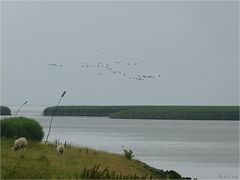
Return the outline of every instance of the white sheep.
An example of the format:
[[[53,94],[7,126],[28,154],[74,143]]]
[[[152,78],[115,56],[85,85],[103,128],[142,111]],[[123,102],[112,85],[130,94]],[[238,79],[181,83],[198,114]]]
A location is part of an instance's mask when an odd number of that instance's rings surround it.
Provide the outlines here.
[[[18,150],[22,148],[25,150],[26,150],[27,144],[27,139],[24,137],[22,137],[20,138],[16,140],[15,139],[14,145],[12,149],[13,150]]]
[[[60,144],[62,145],[58,145],[56,149],[58,154],[58,155],[63,153],[64,151],[64,145]]]

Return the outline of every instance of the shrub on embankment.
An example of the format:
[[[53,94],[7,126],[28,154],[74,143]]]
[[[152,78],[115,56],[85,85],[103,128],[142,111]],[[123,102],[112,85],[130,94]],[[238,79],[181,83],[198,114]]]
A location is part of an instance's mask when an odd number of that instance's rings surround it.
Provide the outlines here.
[[[43,114],[46,115],[71,116],[107,116],[111,118],[138,119],[169,119],[200,120],[239,120],[239,106],[62,106],[56,107],[49,107],[44,110]]]
[[[38,122],[32,119],[27,118],[23,117],[16,117],[12,118],[9,118],[1,120],[1,137],[9,138],[13,138],[26,137],[27,139],[38,140],[42,140],[44,134],[41,126]]]
[[[0,115],[11,115],[11,111],[10,108],[9,108],[5,106],[0,106]]]

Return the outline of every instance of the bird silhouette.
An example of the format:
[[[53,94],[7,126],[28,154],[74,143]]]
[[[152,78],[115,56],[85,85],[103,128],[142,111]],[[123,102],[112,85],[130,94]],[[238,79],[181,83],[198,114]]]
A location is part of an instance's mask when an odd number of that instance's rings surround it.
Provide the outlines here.
[[[62,64],[58,64],[52,63],[53,64],[48,64],[49,66],[56,67],[62,67]]]
[[[104,74],[104,77],[107,77],[107,75],[117,77],[134,81],[144,81],[159,78],[161,77],[161,75],[152,73],[149,68],[151,68],[150,64],[147,62],[133,61],[135,62],[126,62],[120,61],[117,57],[117,59],[111,61],[107,63],[105,63],[99,60],[99,61],[94,63],[84,62],[80,62],[80,66],[78,67],[83,68],[87,70],[82,72],[88,72],[88,71],[92,73],[97,72],[95,73],[101,76]],[[63,64],[50,63],[49,66],[59,68],[63,68]],[[141,71],[145,71],[143,72],[145,73],[141,72]]]

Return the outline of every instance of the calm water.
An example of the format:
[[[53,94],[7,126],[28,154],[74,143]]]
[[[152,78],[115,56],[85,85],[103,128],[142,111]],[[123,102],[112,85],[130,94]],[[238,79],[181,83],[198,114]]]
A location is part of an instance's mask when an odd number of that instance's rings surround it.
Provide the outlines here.
[[[106,117],[54,117],[52,129],[49,139],[52,140],[59,138],[62,142],[66,141],[71,142],[76,145],[92,147],[93,148],[110,152],[122,153],[122,144],[127,149],[132,149],[135,155],[135,158],[145,162],[148,164],[157,168],[167,170],[172,169],[184,176],[196,177],[200,179],[239,179],[239,121],[194,121],[160,120],[141,120],[119,119],[110,119]],[[51,118],[42,116],[39,108],[30,108],[24,110],[18,115],[23,115],[35,118],[43,127],[46,133]]]

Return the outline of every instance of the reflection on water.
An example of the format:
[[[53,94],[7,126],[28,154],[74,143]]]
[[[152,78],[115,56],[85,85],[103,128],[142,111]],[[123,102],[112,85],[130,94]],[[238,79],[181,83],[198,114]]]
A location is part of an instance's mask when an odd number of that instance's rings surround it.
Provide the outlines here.
[[[239,177],[238,167],[239,167],[239,121],[203,121],[151,120],[110,119],[106,117],[54,117],[52,129],[49,140],[59,139],[63,142],[66,141],[71,142],[76,145],[91,147],[97,149],[111,152],[122,153],[122,144],[128,149],[132,149],[135,155],[135,158],[145,162],[159,169],[171,169],[175,170],[184,176],[188,176],[201,178],[218,179],[225,176],[234,178]],[[33,118],[40,122],[46,134],[50,119],[51,118],[42,116],[39,110],[32,111],[28,110],[20,113]]]

